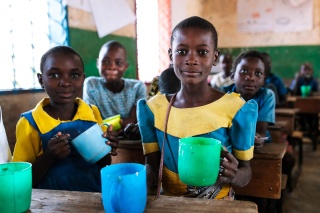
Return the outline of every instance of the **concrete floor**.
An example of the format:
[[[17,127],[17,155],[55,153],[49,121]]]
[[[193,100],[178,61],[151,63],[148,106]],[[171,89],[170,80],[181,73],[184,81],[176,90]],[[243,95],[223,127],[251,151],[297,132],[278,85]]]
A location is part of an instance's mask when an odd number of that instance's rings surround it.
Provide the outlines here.
[[[284,195],[283,208],[283,213],[316,213],[320,212],[320,144],[318,143],[317,151],[312,151],[312,144],[303,144],[303,164],[300,175],[296,180],[297,180],[292,192],[285,191]],[[296,166],[293,172],[297,171]]]

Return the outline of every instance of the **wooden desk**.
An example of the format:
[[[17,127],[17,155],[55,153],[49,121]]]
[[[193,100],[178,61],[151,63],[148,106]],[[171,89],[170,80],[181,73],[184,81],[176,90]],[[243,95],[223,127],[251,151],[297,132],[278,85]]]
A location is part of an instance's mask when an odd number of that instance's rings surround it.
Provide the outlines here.
[[[201,213],[210,212],[240,213],[244,212],[249,213],[258,213],[257,206],[253,202],[243,201],[214,200],[190,198],[161,196],[157,199],[152,196],[148,196],[145,212],[148,213],[156,213],[161,212],[172,213],[170,212],[179,213],[197,212]],[[101,193],[80,192],[32,189],[32,197],[31,206],[28,212],[78,212],[99,212],[103,213],[104,211],[101,201]]]
[[[283,129],[283,131],[289,135],[294,131],[295,127],[295,115],[301,110],[297,108],[278,108],[276,109],[275,110],[276,118],[276,122],[287,122]]]
[[[267,143],[262,147],[255,149],[253,158],[250,162],[252,171],[252,178],[248,185],[244,187],[234,187],[236,194],[248,196],[254,196],[254,197],[279,199],[281,196],[281,186],[282,170],[281,172],[282,164],[282,159],[285,153],[286,149],[286,143],[277,143],[273,142],[271,143]]]
[[[141,140],[134,141],[130,140],[119,140],[119,145],[117,150],[118,154],[117,156],[113,156],[112,159],[112,164],[127,162],[130,162],[144,164],[145,162],[145,156],[143,155],[143,151],[142,144]]]

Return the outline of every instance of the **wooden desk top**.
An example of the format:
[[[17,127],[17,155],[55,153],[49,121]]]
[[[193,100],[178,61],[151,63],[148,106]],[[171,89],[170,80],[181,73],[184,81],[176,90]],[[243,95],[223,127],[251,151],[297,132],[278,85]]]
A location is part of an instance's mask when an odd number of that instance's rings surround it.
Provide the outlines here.
[[[198,212],[215,212],[219,213],[223,212],[230,213],[238,213],[242,212],[251,213],[258,213],[257,206],[253,202],[243,201],[214,200],[190,198],[161,196],[157,199],[153,196],[148,196],[148,199],[145,211],[146,213],[171,212],[179,213]],[[68,191],[49,190],[33,189],[32,192],[31,208],[26,212],[77,212],[104,212],[104,210],[101,201],[101,193],[80,192]]]
[[[284,143],[280,143],[272,142],[270,143],[266,143],[262,146],[264,147],[260,147],[254,150],[254,158],[274,159],[282,159],[286,151],[286,144]]]
[[[300,109],[296,108],[276,108],[275,111],[276,115],[294,115],[300,111]]]

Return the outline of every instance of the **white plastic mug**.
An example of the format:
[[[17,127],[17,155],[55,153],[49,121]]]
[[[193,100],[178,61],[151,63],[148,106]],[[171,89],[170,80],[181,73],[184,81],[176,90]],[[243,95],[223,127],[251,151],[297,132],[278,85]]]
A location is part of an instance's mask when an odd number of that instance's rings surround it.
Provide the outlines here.
[[[103,132],[101,128],[98,124],[95,124],[71,141],[72,144],[86,161],[93,164],[105,156],[111,151],[111,147],[105,143],[108,141],[106,138],[102,137]]]

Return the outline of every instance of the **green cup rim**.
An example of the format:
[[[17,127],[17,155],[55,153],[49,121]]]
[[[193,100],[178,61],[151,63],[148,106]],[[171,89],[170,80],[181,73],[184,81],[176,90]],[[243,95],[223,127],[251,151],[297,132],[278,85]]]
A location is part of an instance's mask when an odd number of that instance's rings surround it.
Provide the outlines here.
[[[26,167],[20,170],[14,171],[9,173],[5,173],[5,174],[0,173],[0,176],[11,175],[17,173],[23,172],[31,168],[32,166],[32,164],[28,162],[9,162],[1,164],[0,165],[0,170],[1,168],[2,167],[7,166],[11,164],[11,165],[14,164],[18,164],[27,165]]]
[[[213,138],[199,137],[184,137],[179,139],[179,143],[189,144],[194,145],[221,145],[221,141],[217,139]],[[196,138],[201,140],[195,141],[197,140],[192,140]]]

